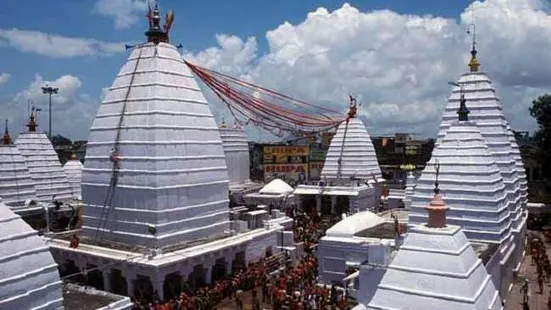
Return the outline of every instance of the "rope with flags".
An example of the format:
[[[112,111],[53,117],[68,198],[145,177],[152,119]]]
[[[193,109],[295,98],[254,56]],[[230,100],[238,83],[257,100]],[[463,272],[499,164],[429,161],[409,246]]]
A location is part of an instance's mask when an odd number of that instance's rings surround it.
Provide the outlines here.
[[[319,133],[329,131],[335,128],[346,119],[342,114],[333,110],[308,103],[260,86],[232,77],[228,75],[198,66],[184,60],[189,69],[226,104],[231,113],[241,126],[251,123],[255,126],[261,127],[277,136],[282,136],[284,131],[300,135],[315,135]]]

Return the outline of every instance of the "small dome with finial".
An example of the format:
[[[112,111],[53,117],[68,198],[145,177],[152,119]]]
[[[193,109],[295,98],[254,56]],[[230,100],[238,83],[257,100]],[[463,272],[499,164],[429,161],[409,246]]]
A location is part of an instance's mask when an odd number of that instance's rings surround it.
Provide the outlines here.
[[[460,106],[458,110],[457,109],[458,120],[461,121],[469,121],[468,116],[470,112],[466,105],[466,101],[465,96],[463,91],[462,90],[460,97]]]
[[[161,23],[160,11],[158,7],[158,3],[156,1],[153,11],[150,6],[149,8],[147,16],[149,24],[149,30],[145,32],[146,37],[147,35],[148,42],[152,42],[156,44],[161,43],[159,42],[168,43],[169,41],[169,33],[173,23],[174,19],[174,14],[172,10],[167,13],[165,19],[165,23],[161,28],[160,21]]]
[[[27,127],[29,132],[36,132],[36,127],[37,129],[38,125],[35,120],[35,108],[33,107],[31,111],[31,113],[29,121],[26,126]]]
[[[428,222],[426,226],[430,228],[442,228],[446,227],[446,212],[449,208],[445,203],[441,197],[440,192],[438,180],[440,170],[440,166],[437,160],[435,164],[436,175],[434,192],[434,196],[429,205],[425,208],[428,213]]]

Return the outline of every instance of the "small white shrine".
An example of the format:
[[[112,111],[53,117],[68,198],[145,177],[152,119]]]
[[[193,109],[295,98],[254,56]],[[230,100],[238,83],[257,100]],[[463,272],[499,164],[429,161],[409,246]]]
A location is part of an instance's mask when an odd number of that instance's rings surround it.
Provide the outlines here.
[[[35,131],[38,126],[35,120],[35,112],[33,107],[28,125],[28,132],[20,134],[16,140],[15,143],[21,153],[25,159],[32,178],[35,184],[35,188],[37,193],[37,200],[41,202],[51,202],[54,200],[64,201],[72,199],[70,185],[56,153],[51,142],[45,134]]]
[[[67,176],[69,183],[71,187],[73,199],[81,200],[81,190],[82,172],[83,166],[79,159],[77,158],[75,154],[72,154],[69,160],[64,164],[63,168]]]
[[[383,180],[373,143],[364,124],[356,115],[357,108],[355,99],[351,97],[351,105],[347,120],[340,124],[328,150],[321,174],[321,180],[318,185],[299,185],[294,192],[297,197],[298,208],[309,209],[313,206],[321,213],[340,214],[344,212],[354,213],[366,210],[373,210],[380,207]]]
[[[267,205],[280,210],[284,210],[295,205],[295,200],[294,189],[288,184],[284,181],[280,179],[274,179],[267,184],[258,192],[245,195],[244,199],[246,204],[254,206],[261,205]]]
[[[354,310],[369,309],[419,310],[432,309],[463,310],[468,309],[478,310],[482,309],[499,310],[504,309],[498,291],[493,284],[490,276],[468,239],[463,233],[460,226],[446,225],[446,212],[448,208],[440,196],[436,187],[434,198],[426,208],[429,214],[427,223],[411,227],[400,248],[389,265],[385,267],[384,275],[373,294],[367,293],[372,296],[368,302],[354,308]],[[361,293],[363,283],[359,282],[359,288]]]

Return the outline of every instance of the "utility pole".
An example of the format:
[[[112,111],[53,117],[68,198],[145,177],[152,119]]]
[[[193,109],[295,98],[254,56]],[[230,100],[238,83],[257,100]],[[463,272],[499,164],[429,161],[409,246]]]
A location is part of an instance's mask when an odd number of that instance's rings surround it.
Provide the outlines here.
[[[48,85],[44,85],[46,86],[42,87],[43,94],[48,94],[49,96],[49,127],[48,136],[50,139],[51,141],[52,133],[52,95],[58,93],[59,88],[55,88]]]

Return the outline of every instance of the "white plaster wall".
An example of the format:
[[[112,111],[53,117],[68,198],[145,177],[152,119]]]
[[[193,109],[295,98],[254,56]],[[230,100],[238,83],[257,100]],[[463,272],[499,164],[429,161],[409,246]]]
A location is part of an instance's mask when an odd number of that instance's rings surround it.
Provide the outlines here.
[[[280,245],[279,240],[280,231],[275,230],[270,233],[256,238],[247,243],[245,252],[247,262],[254,262],[259,260],[265,256],[267,248],[272,247],[272,253],[276,254],[279,250]]]
[[[32,199],[36,199],[37,195],[35,188],[35,186],[25,160],[16,146],[12,144],[13,145],[0,145],[0,196],[5,204],[13,208],[23,206],[26,200]]]
[[[249,154],[248,139],[245,131],[239,128],[220,128],[220,134],[223,145],[227,165],[230,184],[242,184],[250,179],[250,159]]]

